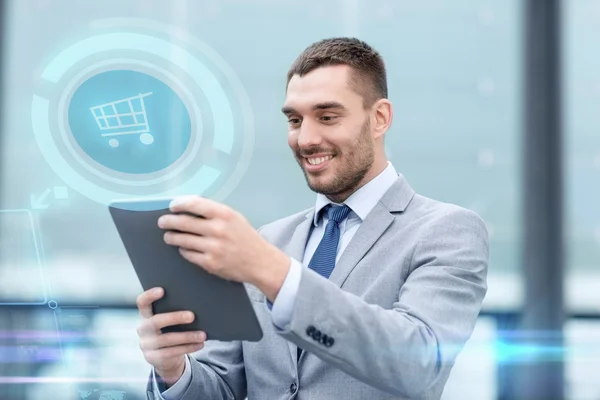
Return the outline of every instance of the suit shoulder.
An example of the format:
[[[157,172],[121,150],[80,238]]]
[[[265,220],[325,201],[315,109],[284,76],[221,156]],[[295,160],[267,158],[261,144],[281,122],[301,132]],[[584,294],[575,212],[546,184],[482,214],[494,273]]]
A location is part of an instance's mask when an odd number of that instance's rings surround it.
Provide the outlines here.
[[[467,260],[477,260],[478,264],[487,267],[490,247],[488,230],[483,220],[476,212],[460,206],[431,199],[421,196],[415,196],[416,203],[412,204],[410,227],[415,241],[415,249],[412,257],[416,264],[426,263],[433,259],[442,260],[449,265]]]
[[[476,231],[487,236],[488,232],[484,221],[475,211],[466,208],[455,204],[439,201],[416,194],[411,205],[413,208],[415,219],[419,221],[419,225],[429,228],[445,228],[450,231],[454,231],[453,227],[459,226],[465,228]]]

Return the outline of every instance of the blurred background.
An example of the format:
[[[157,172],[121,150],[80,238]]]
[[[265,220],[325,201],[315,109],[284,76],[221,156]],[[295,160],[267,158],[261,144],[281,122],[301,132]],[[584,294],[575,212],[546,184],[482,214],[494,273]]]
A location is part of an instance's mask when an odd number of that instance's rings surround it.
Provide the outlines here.
[[[418,193],[475,210],[486,221],[491,241],[488,293],[476,329],[458,360],[446,388],[443,399],[482,399],[541,398],[600,399],[600,198],[600,0],[535,1],[531,0],[289,0],[102,0],[2,0],[0,154],[0,399],[145,399],[145,382],[150,371],[138,347],[136,328],[139,321],[134,299],[142,290],[105,206],[58,167],[48,143],[36,129],[36,104],[48,97],[51,116],[61,114],[69,82],[48,79],[48,66],[65,55],[64,49],[101,32],[154,32],[157,37],[203,55],[230,99],[238,139],[229,154],[220,154],[214,162],[223,174],[205,193],[239,210],[256,227],[314,205],[314,197],[287,145],[285,117],[279,111],[284,101],[286,72],[297,55],[310,44],[326,37],[354,36],[366,41],[382,54],[387,67],[389,94],[396,116],[385,138],[388,157]],[[173,63],[161,66],[162,75],[183,81],[187,73],[173,50]],[[143,51],[120,49],[111,58],[144,58]],[[218,124],[216,115],[203,121],[206,135]],[[198,100],[199,108],[210,107],[210,97]],[[97,65],[105,59],[101,53],[89,55]],[[157,56],[144,61],[159,64]],[[88,68],[80,60],[76,70]]]

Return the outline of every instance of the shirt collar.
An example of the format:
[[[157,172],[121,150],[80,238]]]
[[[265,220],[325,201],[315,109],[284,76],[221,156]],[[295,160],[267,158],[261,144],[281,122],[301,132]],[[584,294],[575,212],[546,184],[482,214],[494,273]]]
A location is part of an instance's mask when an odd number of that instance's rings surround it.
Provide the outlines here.
[[[380,199],[398,178],[398,174],[389,160],[388,165],[382,172],[351,195],[344,203],[352,210],[349,216],[356,215],[363,221]],[[314,218],[313,222],[316,227],[318,224],[321,210],[329,204],[341,205],[330,200],[324,195],[318,192],[315,208]]]

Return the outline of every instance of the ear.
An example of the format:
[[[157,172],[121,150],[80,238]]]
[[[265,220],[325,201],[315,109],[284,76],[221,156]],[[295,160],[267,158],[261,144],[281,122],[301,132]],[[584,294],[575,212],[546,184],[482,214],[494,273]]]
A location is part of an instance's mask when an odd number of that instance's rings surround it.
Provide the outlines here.
[[[381,99],[373,104],[372,109],[372,117],[371,124],[372,136],[374,140],[382,138],[391,125],[393,117],[393,110],[391,102],[387,99]]]

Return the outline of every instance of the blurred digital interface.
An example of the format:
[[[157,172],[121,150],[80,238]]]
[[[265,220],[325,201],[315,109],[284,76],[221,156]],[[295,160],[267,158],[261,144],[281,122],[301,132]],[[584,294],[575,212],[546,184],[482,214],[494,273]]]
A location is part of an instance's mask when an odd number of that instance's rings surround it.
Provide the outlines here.
[[[420,194],[473,209],[486,221],[492,244],[485,309],[452,374],[442,399],[499,399],[506,367],[535,355],[565,361],[568,399],[600,399],[600,386],[595,373],[600,366],[600,319],[567,320],[564,348],[521,347],[505,331],[505,322],[523,306],[521,193],[522,118],[523,6],[519,0],[378,0],[289,1],[261,0],[145,1],[5,0],[2,69],[3,74],[0,197],[0,399],[145,399],[150,368],[140,352],[136,330],[139,318],[134,301],[142,289],[108,213],[108,203],[119,200],[198,194],[226,203],[240,212],[256,227],[314,205],[314,193],[309,190],[286,141],[286,121],[279,111],[285,97],[286,72],[297,55],[312,42],[332,36],[356,36],[375,46],[386,62],[395,123],[385,136],[387,157]],[[600,315],[600,143],[600,54],[595,43],[600,36],[600,3],[593,0],[564,0],[564,131],[566,222],[565,302],[569,313]]]

